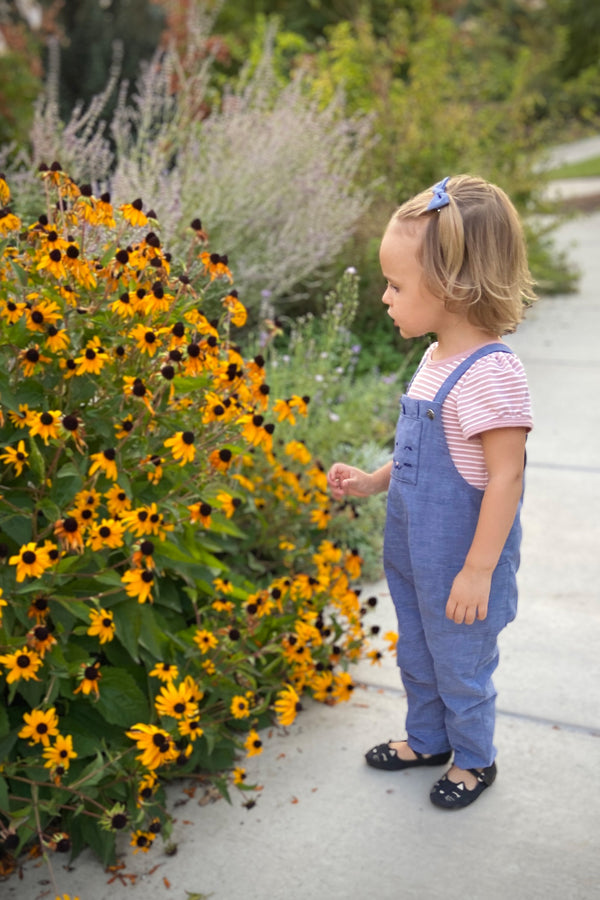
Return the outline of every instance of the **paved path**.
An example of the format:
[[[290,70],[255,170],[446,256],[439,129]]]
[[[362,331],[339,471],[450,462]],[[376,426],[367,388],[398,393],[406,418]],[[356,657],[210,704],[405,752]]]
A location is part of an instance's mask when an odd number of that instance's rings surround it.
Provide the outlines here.
[[[583,271],[579,294],[540,301],[510,343],[522,357],[529,374],[537,424],[529,442],[520,609],[516,622],[503,633],[498,677],[498,780],[471,808],[453,814],[435,809],[427,796],[438,770],[386,774],[367,768],[362,755],[374,742],[401,736],[406,702],[390,658],[378,669],[361,663],[357,673],[362,682],[350,703],[331,708],[311,703],[288,733],[274,729],[265,739],[265,752],[248,766],[250,777],[264,786],[251,810],[238,800],[203,806],[176,788],[170,794],[179,853],[167,858],[157,845],[149,855],[126,856],[126,871],[139,873],[134,885],[114,883],[87,852],[69,870],[56,866],[59,888],[83,900],[188,900],[188,896],[226,900],[496,900],[591,900],[600,896],[600,511],[600,298],[600,212],[568,222],[558,236]],[[44,864],[27,864],[22,881],[14,878],[0,887],[1,900],[37,900],[50,895]],[[394,626],[390,600],[383,582],[367,590],[381,598],[377,610],[369,616],[385,628]]]

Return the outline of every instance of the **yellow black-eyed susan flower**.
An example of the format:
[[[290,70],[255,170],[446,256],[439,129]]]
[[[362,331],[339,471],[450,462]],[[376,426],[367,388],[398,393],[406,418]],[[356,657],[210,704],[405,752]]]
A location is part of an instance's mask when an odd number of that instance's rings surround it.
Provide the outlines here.
[[[248,700],[245,696],[237,695],[232,698],[230,705],[230,711],[234,718],[239,719],[247,718],[250,714],[250,705]]]
[[[53,746],[47,746],[43,753],[45,760],[44,766],[48,768],[60,768],[65,772],[70,766],[71,759],[75,759],[77,755],[73,748],[73,740],[72,735],[62,735],[58,734]]]
[[[19,738],[28,739],[32,745],[40,743],[45,747],[49,746],[51,737],[58,735],[58,719],[55,708],[53,707],[47,710],[35,709],[30,712],[24,712],[23,717],[25,724],[18,734]]]
[[[8,416],[15,428],[22,429],[29,426],[34,420],[36,415],[35,411],[30,410],[27,404],[19,404],[18,412],[16,411],[9,411]]]
[[[339,701],[345,702],[349,700],[354,690],[354,684],[351,676],[349,672],[342,672],[334,675],[334,690],[333,695],[336,701],[341,702]]]
[[[263,745],[258,732],[253,728],[248,734],[244,744],[248,757],[252,757],[261,754],[263,750]]]
[[[6,680],[8,684],[22,680],[39,680],[36,674],[42,664],[42,660],[36,652],[25,646],[11,654],[6,654],[0,657],[0,664],[4,665],[7,670]]]
[[[101,644],[109,642],[113,640],[115,633],[114,617],[112,611],[103,609],[98,610],[90,610],[90,625],[87,631],[88,635],[98,637]]]
[[[148,219],[146,215],[143,211],[143,202],[140,197],[138,198],[131,203],[127,204],[122,204],[119,209],[126,221],[133,226],[136,227],[144,226],[148,224]]]
[[[362,564],[363,561],[359,554],[357,549],[353,549],[346,553],[344,565],[347,573],[352,579],[356,579],[360,576]]]
[[[0,235],[4,236],[14,231],[18,230],[21,226],[21,219],[18,217],[7,208],[4,207],[0,209]]]
[[[28,295],[28,300],[31,299],[31,304],[26,307],[25,316],[26,327],[30,331],[40,332],[44,333],[49,325],[54,326],[58,320],[62,317],[62,312],[59,306],[55,301],[41,299],[38,294]]]
[[[178,750],[169,734],[164,730],[152,725],[147,725],[143,723],[138,723],[125,733],[130,738],[136,742],[137,749],[143,751],[136,757],[143,767],[152,771],[164,764],[171,762],[178,756]]]
[[[247,312],[245,306],[239,301],[237,291],[232,290],[222,301],[229,315],[231,323],[237,327],[241,327],[247,322]]]
[[[190,513],[190,520],[192,524],[201,523],[207,528],[210,528],[211,524],[212,505],[203,501],[198,501],[197,503],[187,506]]]
[[[126,585],[125,589],[128,596],[135,597],[141,605],[147,601],[152,602],[152,589],[154,581],[154,575],[151,570],[144,568],[135,568],[127,571],[121,578],[122,583]]]
[[[39,578],[52,563],[47,550],[42,547],[38,547],[35,542],[29,542],[20,548],[19,553],[9,558],[9,564],[17,566],[16,577],[17,582],[21,582],[27,577]]]
[[[100,374],[103,367],[109,359],[108,353],[102,348],[99,336],[95,336],[87,341],[85,349],[79,356],[75,357],[75,361],[77,368],[75,374],[79,376],[86,374],[91,374],[95,375]]]
[[[319,701],[329,703],[333,702],[334,698],[333,672],[329,671],[322,672],[317,672],[311,677],[310,682],[313,692],[314,698]]]
[[[200,720],[197,716],[186,719],[182,719],[178,721],[178,729],[180,734],[185,737],[188,737],[192,742],[203,735],[203,730],[200,724]]]
[[[80,522],[78,518],[74,516],[68,516],[59,520],[54,523],[54,533],[64,548],[72,550],[81,554],[84,549],[84,539]]]
[[[185,681],[176,686],[171,680],[163,686],[155,700],[155,707],[160,716],[169,716],[178,719],[197,716],[198,712],[198,708],[196,703],[193,699],[190,687]]]
[[[66,330],[57,328],[55,325],[49,325],[46,330],[45,346],[53,353],[59,353],[66,349],[71,341]]]
[[[211,466],[215,469],[222,472],[227,472],[234,458],[234,453],[227,446],[210,452],[209,459]]]
[[[242,433],[247,442],[253,446],[262,445],[267,452],[272,449],[272,437],[274,426],[272,423],[265,423],[264,417],[260,414],[256,413],[249,413],[240,417],[238,421],[243,426]]]
[[[131,509],[131,501],[124,490],[118,484],[114,484],[104,495],[108,511],[112,517],[116,517],[120,516]]]
[[[146,831],[138,830],[131,835],[130,845],[134,848],[133,851],[134,856],[137,852],[141,851],[147,853],[151,848],[156,835]]]
[[[26,451],[24,441],[20,440],[16,447],[9,446],[5,446],[4,453],[0,454],[0,460],[4,462],[6,466],[13,466],[17,476],[21,475],[24,467],[30,465],[27,461],[28,455]]]
[[[62,413],[58,410],[53,410],[34,414],[30,420],[29,431],[31,436],[39,435],[47,446],[49,438],[55,439],[59,437],[58,429],[61,423],[62,417]]]
[[[205,268],[205,272],[210,275],[210,280],[212,281],[217,278],[222,277],[226,277],[231,283],[233,279],[230,269],[228,267],[228,259],[227,255],[221,255],[214,253],[204,252],[200,254],[200,258]]]
[[[395,653],[397,648],[398,637],[398,633],[393,631],[387,631],[383,636],[386,641],[388,641],[388,652]]]
[[[85,696],[94,693],[99,698],[99,683],[101,679],[100,663],[97,661],[90,665],[82,664],[78,675],[79,685],[74,691],[75,694],[82,692]]]
[[[205,629],[198,629],[193,639],[203,654],[206,653],[217,646],[218,640],[213,633]]]
[[[98,551],[106,547],[112,549],[123,546],[124,542],[123,536],[125,529],[123,523],[114,518],[104,518],[101,522],[92,524],[86,544],[94,551]]]
[[[152,358],[161,347],[161,335],[169,331],[169,328],[159,328],[155,329],[149,328],[142,323],[138,323],[129,333],[129,337],[133,338],[139,350]]]
[[[179,676],[179,668],[174,664],[162,662],[158,662],[149,673],[150,676],[158,677],[162,682],[170,682]]]
[[[367,658],[370,659],[370,665],[380,665],[383,657],[382,653],[378,649],[373,649],[367,653]]]
[[[110,310],[124,319],[133,318],[136,312],[135,298],[135,294],[128,291],[125,291],[115,300],[110,304]]]
[[[293,459],[304,465],[308,464],[311,460],[311,454],[303,441],[291,440],[285,446],[285,453]]]
[[[115,433],[116,438],[120,440],[126,438],[130,434],[134,427],[133,416],[129,415],[114,425],[116,434]]]
[[[14,324],[21,318],[26,308],[26,303],[8,299],[0,301],[0,316],[9,324]]]
[[[50,358],[42,355],[38,344],[21,350],[18,357],[19,363],[23,370],[25,377],[32,377],[36,374],[38,366],[41,367],[45,364],[52,362]]]
[[[152,799],[155,791],[158,784],[158,780],[155,772],[147,772],[140,780],[137,791],[138,795],[138,806],[140,806]]]
[[[195,437],[194,431],[184,431],[178,432],[172,437],[164,441],[164,446],[169,447],[175,460],[181,465],[194,461],[196,450],[194,445]]]
[[[233,783],[238,786],[242,784],[245,780],[247,776],[246,771],[243,767],[236,766],[233,770]]]
[[[40,656],[43,659],[47,651],[57,642],[46,624],[36,624],[27,634],[27,645],[36,651]]]
[[[97,471],[102,471],[106,477],[111,480],[116,481],[118,477],[118,472],[116,464],[116,452],[114,448],[108,448],[103,451],[91,454],[90,458],[93,462],[88,471],[88,475],[91,476]]]
[[[49,272],[58,280],[67,280],[67,271],[65,267],[63,253],[57,246],[42,255],[36,267],[37,271],[45,270]]]
[[[284,726],[288,726],[293,723],[298,713],[302,708],[299,696],[294,688],[290,685],[286,685],[278,694],[274,706],[277,717],[278,724]]]

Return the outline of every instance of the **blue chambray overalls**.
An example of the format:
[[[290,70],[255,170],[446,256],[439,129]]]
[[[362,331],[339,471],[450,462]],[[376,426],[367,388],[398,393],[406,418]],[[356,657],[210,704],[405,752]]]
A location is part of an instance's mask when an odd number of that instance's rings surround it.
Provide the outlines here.
[[[418,753],[437,754],[453,749],[455,765],[462,769],[487,767],[494,761],[496,752],[493,742],[496,693],[491,679],[498,662],[497,634],[516,616],[517,596],[516,573],[518,567],[521,532],[519,516],[521,503],[494,574],[486,619],[459,625],[446,618],[445,610],[453,580],[461,569],[475,533],[483,492],[465,481],[451,459],[442,425],[441,408],[450,390],[475,361],[492,352],[513,352],[502,343],[484,345],[457,366],[440,388],[433,401],[402,396],[388,497],[384,545],[384,568],[398,620],[397,659],[408,700],[406,727],[409,746]]]

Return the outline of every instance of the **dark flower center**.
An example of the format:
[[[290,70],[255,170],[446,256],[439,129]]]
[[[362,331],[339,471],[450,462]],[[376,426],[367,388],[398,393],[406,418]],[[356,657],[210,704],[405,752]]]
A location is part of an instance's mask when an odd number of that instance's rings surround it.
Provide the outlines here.
[[[30,657],[25,654],[20,654],[16,660],[17,666],[22,669],[25,669],[29,667],[31,663]]]
[[[63,417],[63,426],[66,430],[71,431],[77,430],[79,422],[75,415],[70,414]]]
[[[32,551],[26,550],[22,555],[22,562],[28,565],[33,565],[37,559],[36,554]]]

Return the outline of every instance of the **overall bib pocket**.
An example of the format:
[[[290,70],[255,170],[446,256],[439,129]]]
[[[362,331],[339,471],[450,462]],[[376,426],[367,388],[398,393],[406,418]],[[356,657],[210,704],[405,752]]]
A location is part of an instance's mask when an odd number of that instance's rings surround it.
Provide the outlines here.
[[[422,428],[423,424],[422,420],[401,415],[397,426],[391,477],[413,485],[417,483],[419,456]]]

